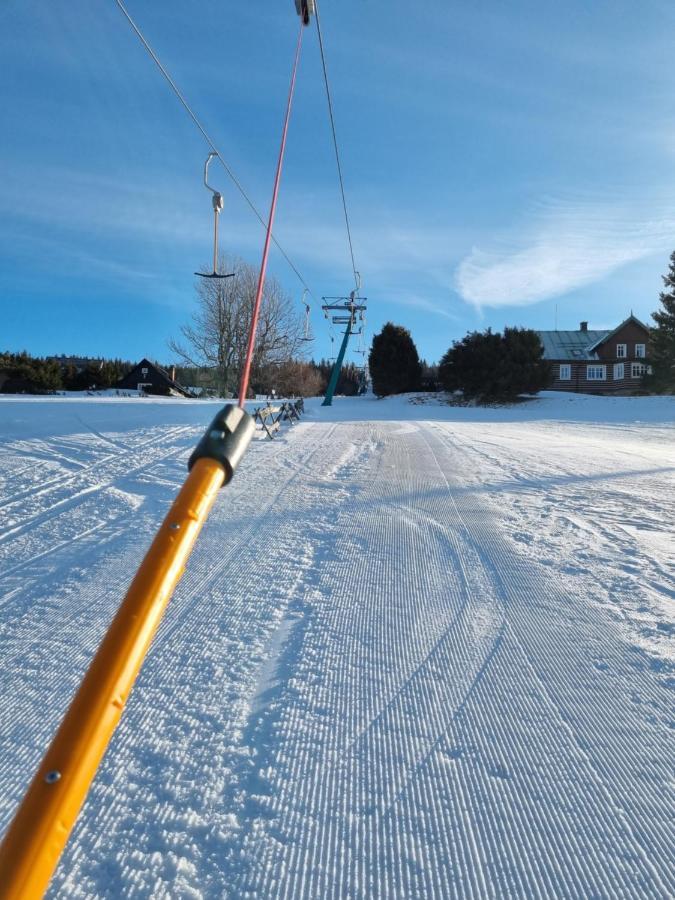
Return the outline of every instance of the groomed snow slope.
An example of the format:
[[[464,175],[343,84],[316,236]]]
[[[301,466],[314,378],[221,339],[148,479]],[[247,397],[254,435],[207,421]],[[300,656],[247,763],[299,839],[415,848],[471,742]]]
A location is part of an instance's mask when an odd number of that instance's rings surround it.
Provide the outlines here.
[[[273,442],[255,440],[231,486],[223,491],[176,593],[54,879],[51,897],[254,898],[663,898],[675,896],[675,834],[673,830],[675,523],[675,400],[662,398],[617,399],[548,395],[509,409],[461,409],[404,400],[338,400],[330,410],[311,402],[305,419]],[[186,457],[215,409],[205,402],[0,400],[0,642],[0,830],[4,829],[163,514],[183,479]]]

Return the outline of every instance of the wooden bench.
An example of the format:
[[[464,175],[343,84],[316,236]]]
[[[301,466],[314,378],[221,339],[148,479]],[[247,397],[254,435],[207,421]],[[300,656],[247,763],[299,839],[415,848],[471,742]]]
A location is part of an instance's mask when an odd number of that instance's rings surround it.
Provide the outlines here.
[[[304,410],[304,402],[301,397],[296,401],[287,401],[275,406],[268,404],[267,406],[257,408],[254,412],[254,420],[258,422],[269,438],[273,439],[274,435],[280,428],[282,421],[288,421],[292,424],[300,419],[300,415]]]
[[[274,434],[280,429],[280,415],[282,407],[270,405],[256,409],[254,413],[254,420],[260,423],[262,430],[264,430],[269,438],[273,440]]]

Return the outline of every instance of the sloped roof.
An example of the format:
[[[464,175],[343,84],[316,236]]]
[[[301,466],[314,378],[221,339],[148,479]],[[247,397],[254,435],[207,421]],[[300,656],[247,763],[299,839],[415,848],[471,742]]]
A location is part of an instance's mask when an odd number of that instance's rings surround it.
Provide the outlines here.
[[[590,330],[586,331],[577,330],[573,331],[536,331],[544,348],[544,358],[550,360],[594,360],[598,358],[592,348],[598,345],[612,333],[610,330]]]
[[[605,337],[595,342],[590,349],[596,349],[597,346],[605,341],[610,339],[613,335],[617,334],[626,324],[632,322],[642,328],[649,334],[649,327],[631,314],[628,318],[623,321],[617,328],[607,333]]]
[[[176,381],[161,367],[144,357],[131,371],[118,382],[119,385],[132,376],[138,377],[134,373],[140,373],[142,368],[152,369],[156,373],[164,380],[169,388],[184,396],[189,397],[191,393],[183,387]]]

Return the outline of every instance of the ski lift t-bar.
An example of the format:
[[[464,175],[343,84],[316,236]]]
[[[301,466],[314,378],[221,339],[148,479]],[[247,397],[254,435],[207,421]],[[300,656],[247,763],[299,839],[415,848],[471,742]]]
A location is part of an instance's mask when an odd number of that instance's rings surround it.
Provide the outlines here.
[[[214,212],[214,236],[213,259],[213,269],[212,273],[207,273],[195,272],[196,276],[208,278],[226,278],[233,277],[235,273],[223,274],[219,274],[217,270],[218,262],[218,225],[219,215],[224,207],[224,200],[222,194],[208,184],[208,169],[212,158],[219,155],[216,151],[211,151],[208,156],[204,168],[204,185],[212,194],[212,204]]]
[[[154,539],[94,657],[67,712],[24,797],[0,847],[0,899],[5,900],[31,900],[42,897],[77,818],[96,770],[118,723],[149,646],[220,488],[229,482],[252,437],[255,427],[253,418],[237,406],[227,405],[217,414],[189,460],[189,474]]]

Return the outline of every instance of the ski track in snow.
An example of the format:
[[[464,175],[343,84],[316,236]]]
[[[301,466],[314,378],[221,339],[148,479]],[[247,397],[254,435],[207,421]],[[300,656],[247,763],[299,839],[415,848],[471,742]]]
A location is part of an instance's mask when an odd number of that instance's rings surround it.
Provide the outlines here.
[[[659,417],[637,422],[614,403],[614,421],[579,421],[556,399],[552,414],[483,412],[341,400],[328,413],[309,403],[309,416],[273,442],[255,440],[231,485],[222,492],[165,616],[50,888],[49,897],[256,898],[663,898],[675,896],[675,833],[673,827],[675,523],[675,402]],[[0,830],[6,825],[184,473],[187,457],[213,410],[200,405],[83,404],[50,435],[50,400],[24,406],[26,434],[0,432],[0,638],[2,645],[0,728]]]

